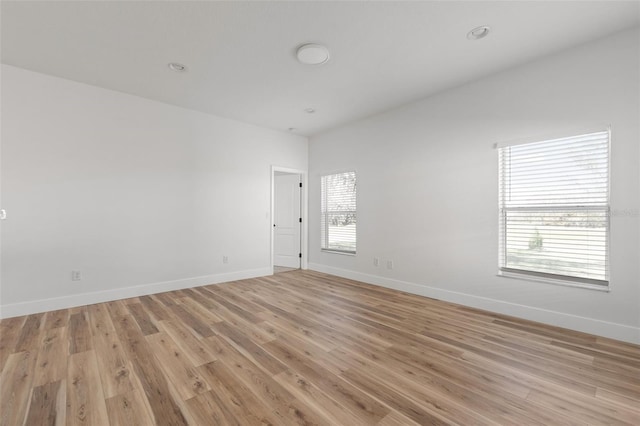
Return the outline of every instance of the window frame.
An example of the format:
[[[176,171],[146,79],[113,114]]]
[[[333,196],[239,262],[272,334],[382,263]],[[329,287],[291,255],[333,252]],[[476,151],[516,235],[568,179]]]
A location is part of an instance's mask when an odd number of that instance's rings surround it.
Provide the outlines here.
[[[497,150],[517,145],[521,145],[552,141],[558,139],[578,137],[595,133],[607,132],[607,172],[606,203],[601,206],[575,204],[553,205],[542,206],[542,205],[510,207],[505,207],[503,195],[505,188],[500,186],[504,183],[500,161],[500,155],[498,155],[498,218],[499,222],[498,263],[498,276],[510,278],[515,278],[535,282],[541,282],[566,286],[609,292],[611,287],[610,248],[611,235],[611,126],[599,126],[591,129],[584,129],[551,137],[529,138],[514,142],[494,145]],[[606,244],[605,253],[605,279],[603,280],[567,275],[548,273],[531,270],[506,267],[507,246],[507,213],[508,212],[519,211],[536,213],[541,212],[564,211],[598,211],[604,214],[606,222],[604,227]]]
[[[351,256],[356,256],[357,252],[357,204],[358,192],[357,188],[358,174],[355,169],[347,169],[345,170],[341,170],[322,173],[320,176],[320,198],[321,196],[320,205],[320,230],[321,234],[320,243],[320,250],[324,253],[330,253]],[[341,210],[340,212],[348,214],[353,213],[356,217],[355,240],[354,244],[355,248],[354,250],[343,250],[335,248],[323,247],[324,242],[328,247],[329,238],[328,215],[331,213],[335,213],[339,211],[332,212],[328,210],[324,211],[322,206],[326,204],[327,200],[322,200],[323,192],[326,197],[326,191],[323,191],[323,186],[324,178],[334,175],[346,174],[347,173],[353,173],[355,178],[356,185],[355,198],[355,210]],[[323,223],[328,224],[323,227]]]

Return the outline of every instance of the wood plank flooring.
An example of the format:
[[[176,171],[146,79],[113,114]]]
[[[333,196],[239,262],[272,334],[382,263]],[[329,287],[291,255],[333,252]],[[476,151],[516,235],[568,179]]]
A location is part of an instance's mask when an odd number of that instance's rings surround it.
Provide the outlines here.
[[[0,321],[0,425],[358,425],[592,425],[603,424],[640,425],[640,346],[508,317],[308,271],[296,271],[270,276],[7,319]]]

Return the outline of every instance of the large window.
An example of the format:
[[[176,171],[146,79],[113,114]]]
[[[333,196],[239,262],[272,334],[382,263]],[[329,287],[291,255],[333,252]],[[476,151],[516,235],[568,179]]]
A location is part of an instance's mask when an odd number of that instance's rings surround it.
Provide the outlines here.
[[[609,238],[609,130],[577,136],[503,147],[499,149],[500,271],[605,287],[609,280],[608,242]]]
[[[321,250],[356,254],[356,176],[355,171],[347,172],[321,176]]]

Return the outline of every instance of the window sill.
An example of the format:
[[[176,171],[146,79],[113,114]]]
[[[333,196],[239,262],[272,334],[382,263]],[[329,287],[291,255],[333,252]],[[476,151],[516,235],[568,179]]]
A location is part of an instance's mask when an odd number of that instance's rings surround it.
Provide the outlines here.
[[[354,252],[347,252],[335,250],[327,249],[321,249],[321,252],[326,253],[336,254],[348,256],[356,256],[356,253]]]
[[[539,282],[549,284],[593,290],[610,293],[610,285],[604,286],[557,279],[532,276],[524,273],[520,273],[503,271],[499,271],[497,275],[499,277],[517,279],[534,282]]]

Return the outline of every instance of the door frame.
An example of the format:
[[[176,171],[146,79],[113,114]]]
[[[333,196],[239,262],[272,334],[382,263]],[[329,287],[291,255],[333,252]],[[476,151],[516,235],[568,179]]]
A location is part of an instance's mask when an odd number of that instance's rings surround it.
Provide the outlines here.
[[[271,170],[271,212],[269,225],[271,238],[270,251],[270,263],[271,273],[273,274],[274,265],[275,239],[275,231],[273,226],[275,218],[275,173],[277,172],[300,175],[302,184],[301,193],[301,205],[300,216],[302,219],[302,225],[300,235],[300,249],[302,254],[300,266],[304,270],[308,269],[308,249],[307,245],[308,229],[308,215],[307,208],[308,204],[307,177],[307,172],[303,170],[272,165]]]

